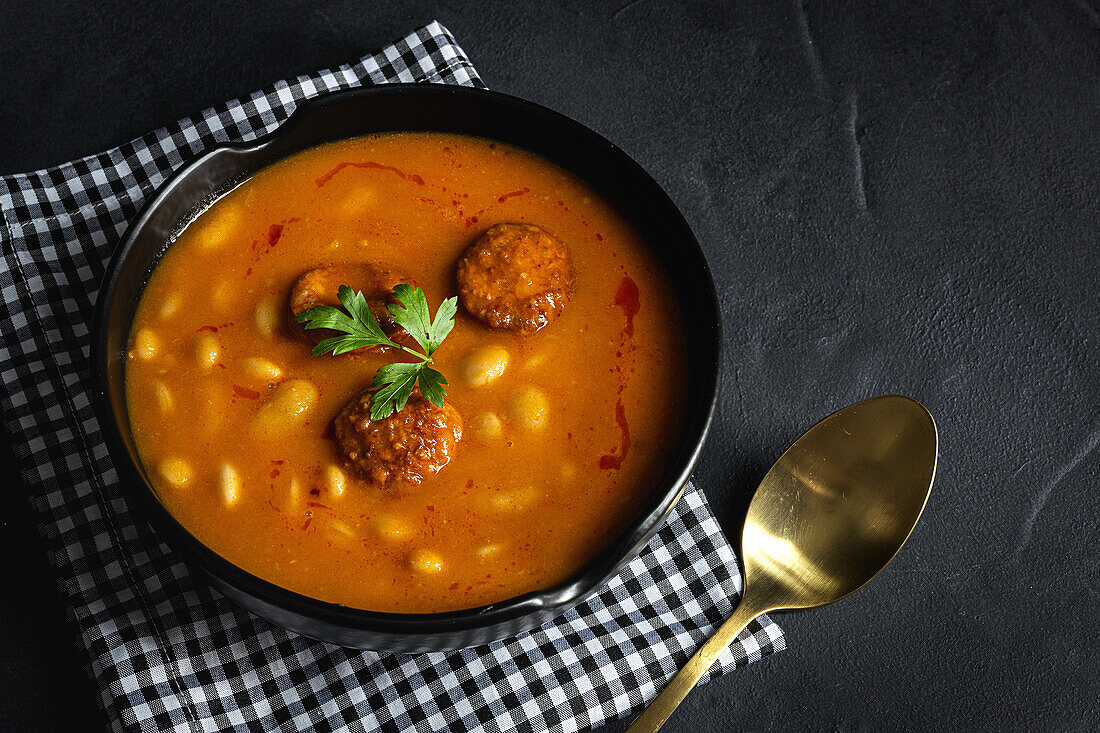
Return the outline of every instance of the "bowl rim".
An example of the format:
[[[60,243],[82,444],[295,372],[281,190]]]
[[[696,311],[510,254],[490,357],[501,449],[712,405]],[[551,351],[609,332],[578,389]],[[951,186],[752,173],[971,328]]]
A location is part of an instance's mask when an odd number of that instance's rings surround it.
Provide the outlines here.
[[[716,411],[723,353],[721,311],[709,264],[691,227],[666,191],[638,162],[600,134],[564,114],[522,98],[482,88],[443,84],[391,83],[331,92],[302,101],[283,123],[253,141],[220,143],[207,149],[169,175],[147,199],[114,248],[97,291],[92,323],[91,352],[94,392],[93,404],[110,456],[126,492],[137,495],[151,525],[172,535],[168,545],[186,562],[194,562],[207,574],[275,607],[342,627],[379,634],[436,634],[513,622],[532,614],[561,613],[603,588],[607,582],[638,554],[662,526],[683,493],[702,451]],[[108,340],[110,305],[115,299],[121,269],[151,218],[182,180],[226,152],[261,154],[323,110],[355,99],[411,96],[439,99],[459,99],[496,104],[541,118],[580,136],[613,157],[660,200],[695,261],[704,306],[714,318],[709,328],[714,367],[701,374],[699,415],[677,440],[687,449],[667,471],[667,487],[658,485],[645,508],[620,535],[571,577],[547,589],[532,591],[483,606],[429,613],[401,613],[367,610],[321,600],[273,583],[238,566],[209,548],[181,524],[161,502],[137,457],[131,455],[110,401]],[[325,142],[297,149],[248,169],[242,180],[283,159]],[[226,192],[227,179],[210,190],[219,198]],[[153,263],[173,244],[171,237]],[[584,180],[584,176],[570,169],[570,173]],[[387,132],[381,129],[364,135]]]

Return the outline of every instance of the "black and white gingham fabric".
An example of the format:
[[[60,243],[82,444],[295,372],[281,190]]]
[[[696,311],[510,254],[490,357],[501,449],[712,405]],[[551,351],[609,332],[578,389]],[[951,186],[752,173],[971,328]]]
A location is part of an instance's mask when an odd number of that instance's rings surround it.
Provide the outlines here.
[[[271,131],[304,99],[332,90],[393,81],[482,85],[478,75],[446,29],[436,22],[354,64],[291,80],[186,119],[113,150],[50,169],[0,178],[2,270],[0,274],[0,375],[4,388],[0,405],[24,480],[31,486],[36,513],[105,708],[114,728],[121,731],[330,730],[575,731],[639,710],[731,610],[741,590],[734,554],[699,490],[690,485],[666,526],[634,562],[594,598],[534,632],[485,646],[448,653],[399,655],[354,651],[301,638],[242,611],[191,575],[139,518],[108,457],[89,400],[89,324],[98,285],[111,250],[146,197],[177,167],[209,146],[229,140],[247,140]],[[762,617],[725,653],[713,671],[726,672],[785,647],[780,627]]]

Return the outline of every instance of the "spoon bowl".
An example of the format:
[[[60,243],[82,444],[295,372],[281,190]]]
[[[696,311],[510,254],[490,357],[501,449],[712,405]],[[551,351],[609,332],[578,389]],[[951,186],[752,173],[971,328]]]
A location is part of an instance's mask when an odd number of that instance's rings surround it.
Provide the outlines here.
[[[814,608],[838,601],[868,583],[893,559],[916,525],[929,496],[936,468],[938,439],[933,417],[918,401],[899,395],[886,395],[861,402],[834,413],[810,429],[783,454],[763,479],[751,501],[742,535],[744,582],[742,600],[734,612],[676,675],[628,730],[637,732],[658,730],[725,648],[757,616],[770,611]]]
[[[896,555],[918,521],[930,493],[937,459],[937,435],[933,417],[920,403],[905,396],[891,395],[866,400],[832,414],[807,432],[782,455],[762,481],[751,502],[741,539],[746,592],[765,606],[759,612],[782,609],[805,609],[829,604],[847,596],[874,578]]]

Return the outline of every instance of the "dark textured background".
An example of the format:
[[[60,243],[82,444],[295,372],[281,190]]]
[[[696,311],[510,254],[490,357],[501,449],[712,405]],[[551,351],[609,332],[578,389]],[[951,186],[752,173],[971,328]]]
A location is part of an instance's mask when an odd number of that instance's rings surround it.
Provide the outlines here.
[[[1100,722],[1097,622],[1100,425],[1100,11],[1095,0],[885,3],[880,0],[561,4],[340,2],[166,3],[112,1],[8,4],[0,16],[0,173],[41,167],[108,148],[182,116],[289,76],[351,60],[436,17],[453,31],[489,86],[549,105],[600,131],[638,159],[683,207],[714,267],[725,318],[727,363],[719,418],[696,476],[731,536],[754,486],[790,441],[833,409],[875,394],[900,391],[922,399],[936,416],[941,432],[941,469],[925,516],[899,559],[869,588],[831,608],[780,617],[792,649],[694,692],[674,720],[673,730],[1088,730]],[[24,499],[27,488],[9,486],[0,525],[0,729],[80,731],[103,724]]]

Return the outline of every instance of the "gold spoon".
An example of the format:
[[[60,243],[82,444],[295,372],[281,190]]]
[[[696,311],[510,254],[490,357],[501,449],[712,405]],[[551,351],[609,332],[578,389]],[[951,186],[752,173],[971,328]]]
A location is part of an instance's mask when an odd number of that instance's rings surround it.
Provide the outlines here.
[[[760,484],[750,504],[742,536],[744,589],[741,602],[732,615],[683,667],[629,729],[629,733],[658,730],[722,652],[754,618],[769,611],[814,608],[838,601],[868,583],[897,554],[919,519],[930,492],[937,460],[937,431],[931,414],[918,402],[905,396],[891,395],[870,399],[840,410],[810,429],[779,458]]]

